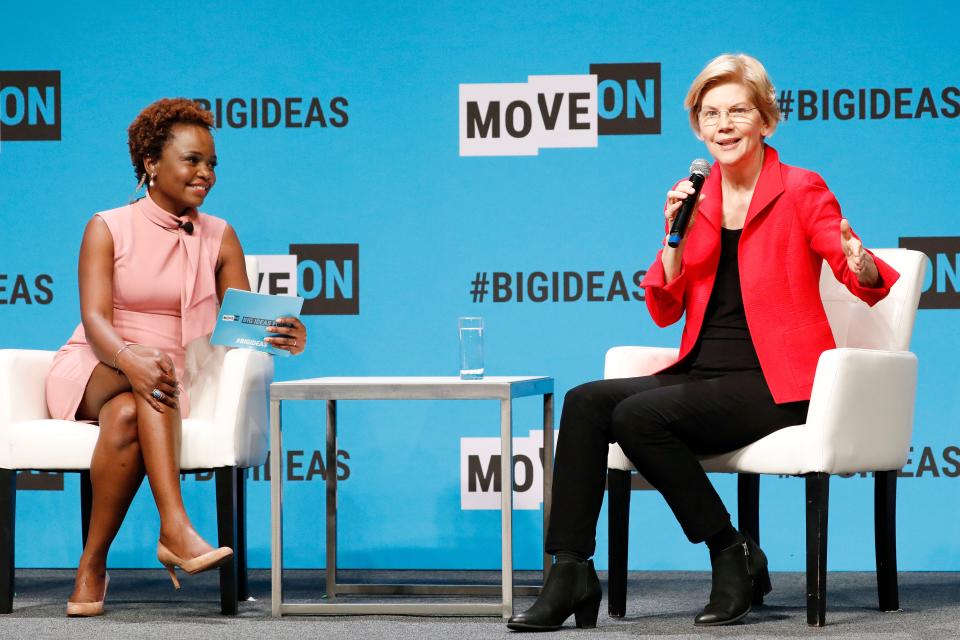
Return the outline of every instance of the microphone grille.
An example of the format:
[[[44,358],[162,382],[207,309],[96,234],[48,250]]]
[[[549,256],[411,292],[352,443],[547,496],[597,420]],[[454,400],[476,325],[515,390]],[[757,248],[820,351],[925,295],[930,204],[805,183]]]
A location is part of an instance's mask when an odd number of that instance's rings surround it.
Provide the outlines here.
[[[704,176],[705,178],[709,176],[711,169],[710,165],[705,159],[697,158],[691,164],[689,170],[691,174],[698,173]]]

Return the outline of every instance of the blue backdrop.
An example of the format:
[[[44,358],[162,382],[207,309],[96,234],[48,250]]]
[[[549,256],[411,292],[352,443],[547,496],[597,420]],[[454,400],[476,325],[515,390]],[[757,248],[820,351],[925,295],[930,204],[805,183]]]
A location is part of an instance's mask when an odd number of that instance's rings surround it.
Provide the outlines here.
[[[219,182],[203,209],[231,221],[249,254],[297,257],[300,290],[313,300],[308,353],[276,363],[278,379],[332,375],[453,375],[457,369],[457,316],[484,316],[488,374],[548,374],[556,379],[558,398],[573,385],[601,376],[604,350],[620,344],[677,345],[680,326],[657,330],[635,292],[634,275],[651,264],[661,239],[663,194],[705,150],[689,129],[681,101],[691,80],[707,61],[723,51],[747,52],[763,60],[777,87],[786,118],[771,140],[785,162],[821,172],[868,247],[899,246],[902,238],[941,237],[943,250],[931,251],[925,307],[918,315],[913,345],[921,364],[913,450],[899,487],[899,560],[903,570],[960,570],[960,450],[955,427],[960,414],[956,380],[959,236],[946,181],[957,159],[960,49],[942,46],[954,38],[954,13],[938,2],[873,2],[869,17],[845,3],[728,3],[693,10],[670,3],[308,3],[296,5],[168,2],[129,7],[15,5],[4,8],[0,42],[0,209],[3,224],[0,294],[1,347],[56,349],[79,322],[75,261],[83,227],[92,213],[126,203],[135,183],[126,149],[126,128],[143,106],[164,95],[203,98],[222,113],[216,136]],[[343,403],[340,408],[339,461],[323,461],[323,405],[303,403],[285,409],[285,447],[296,452],[287,465],[285,538],[287,567],[322,567],[323,472],[336,466],[341,474],[340,567],[498,568],[500,515],[461,493],[461,457],[475,450],[460,439],[497,436],[495,403]],[[556,86],[581,86],[594,64],[601,87],[599,126],[595,91],[577,116],[600,132],[593,147],[542,149],[535,156],[461,155],[460,122],[472,85],[529,82],[532,76],[577,76]],[[75,567],[79,553],[79,502],[75,475],[67,475],[63,491],[49,478],[35,478],[18,494],[18,566]],[[688,544],[659,495],[637,492],[632,503],[631,569],[705,569],[707,552]],[[832,480],[830,569],[872,568],[872,480],[856,477]],[[803,482],[793,478],[763,478],[761,517],[764,545],[775,570],[803,570]],[[155,566],[156,510],[144,486],[112,550],[110,566]],[[248,476],[250,566],[269,565],[269,486],[260,470]],[[540,507],[516,513],[516,563],[520,569],[540,566]],[[191,476],[183,480],[188,509],[203,534],[214,540],[213,481]],[[538,437],[538,401],[526,399],[515,406],[516,438]],[[7,71],[57,70],[31,91]],[[604,120],[656,129],[653,133],[608,134]],[[712,476],[729,506],[736,504],[733,476]],[[598,567],[606,566],[605,513],[599,527]],[[54,141],[14,141],[32,128]],[[273,291],[293,277],[277,266]],[[492,139],[475,141],[489,153],[499,153]],[[523,128],[522,110],[512,112],[514,129]],[[624,63],[622,77],[602,65]],[[60,110],[49,106],[51,85]],[[357,262],[358,278],[343,275]]]

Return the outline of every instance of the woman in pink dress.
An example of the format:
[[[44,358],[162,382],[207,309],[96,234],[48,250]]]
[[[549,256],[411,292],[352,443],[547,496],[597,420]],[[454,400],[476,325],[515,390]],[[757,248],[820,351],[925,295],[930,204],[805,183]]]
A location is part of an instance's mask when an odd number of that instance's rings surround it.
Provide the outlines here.
[[[79,287],[82,323],[54,359],[46,384],[47,402],[52,418],[98,422],[100,430],[90,469],[93,497],[87,542],[80,560],[73,593],[68,602],[68,616],[101,615],[107,587],[106,561],[109,547],[145,474],[148,479],[161,518],[157,558],[167,567],[177,586],[174,565],[191,574],[222,565],[234,553],[227,547],[214,549],[195,531],[183,505],[179,481],[181,418],[189,416],[189,399],[183,389],[186,346],[195,339],[205,339],[214,327],[218,305],[228,288],[249,290],[242,247],[233,228],[223,220],[197,211],[217,179],[211,114],[188,99],[162,99],[144,109],[128,129],[131,158],[141,186],[148,182],[147,195],[133,204],[94,215],[85,229],[79,256]],[[307,330],[297,318],[285,318],[270,340],[274,346],[298,354],[304,350]]]

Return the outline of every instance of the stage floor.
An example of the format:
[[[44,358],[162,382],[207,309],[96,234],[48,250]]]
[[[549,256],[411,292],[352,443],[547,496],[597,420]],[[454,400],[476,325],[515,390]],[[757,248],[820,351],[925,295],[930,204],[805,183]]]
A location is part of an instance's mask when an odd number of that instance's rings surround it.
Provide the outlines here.
[[[175,592],[164,570],[112,570],[105,616],[92,619],[66,619],[65,602],[72,589],[72,570],[18,570],[14,613],[0,617],[0,638],[39,640],[49,638],[94,638],[98,640],[140,638],[189,639],[266,638],[271,640],[309,638],[395,638],[459,640],[505,637],[511,634],[497,618],[439,618],[387,616],[270,618],[269,571],[250,571],[250,591],[255,600],[242,603],[237,617],[220,616],[217,573],[182,577],[183,590]],[[808,628],[805,622],[805,579],[802,573],[773,573],[773,593],[742,624],[703,630],[692,625],[692,618],[705,603],[711,586],[708,572],[636,572],[630,574],[627,618],[610,619],[603,601],[597,630],[575,630],[571,617],[559,638],[747,638],[938,639],[960,639],[960,573],[900,573],[901,613],[877,612],[874,573],[831,572],[828,576],[827,628]],[[498,582],[499,576],[496,572],[340,571],[340,581],[401,582]],[[316,599],[324,587],[323,571],[286,571],[285,576],[286,601]],[[517,611],[532,604],[533,598],[517,598]],[[535,573],[517,572],[519,583],[536,578]],[[343,601],[372,601],[367,597],[342,597]]]

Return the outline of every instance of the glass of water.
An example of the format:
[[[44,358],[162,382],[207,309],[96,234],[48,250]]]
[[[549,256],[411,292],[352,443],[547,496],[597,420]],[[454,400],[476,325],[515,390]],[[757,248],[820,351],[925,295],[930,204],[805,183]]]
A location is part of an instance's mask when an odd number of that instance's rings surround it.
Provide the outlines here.
[[[483,317],[460,317],[458,321],[460,354],[460,379],[465,380],[479,380],[483,378],[484,370],[483,347]]]

